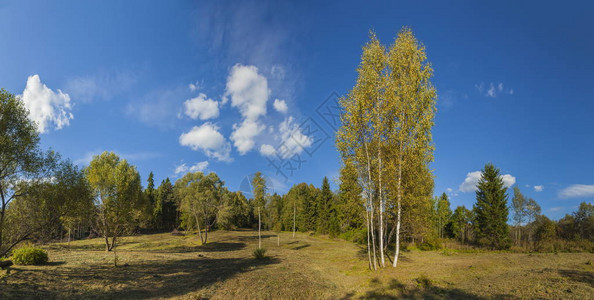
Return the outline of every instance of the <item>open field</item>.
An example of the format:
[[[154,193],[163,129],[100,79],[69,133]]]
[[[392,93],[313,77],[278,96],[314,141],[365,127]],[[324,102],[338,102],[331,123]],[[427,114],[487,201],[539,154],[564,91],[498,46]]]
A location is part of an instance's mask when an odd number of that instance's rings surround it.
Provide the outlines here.
[[[212,299],[247,298],[388,298],[396,297],[411,298],[574,298],[585,299],[594,296],[594,253],[530,254],[504,253],[463,253],[436,251],[422,252],[418,251],[404,252],[398,269],[388,268],[376,272],[368,271],[365,250],[349,242],[299,234],[293,239],[291,233],[281,233],[279,247],[275,232],[263,232],[263,243],[269,258],[262,260],[253,259],[252,252],[257,246],[257,232],[247,231],[218,231],[209,235],[209,243],[201,246],[197,235],[175,236],[169,233],[126,237],[121,240],[117,251],[119,268],[113,267],[113,253],[106,253],[101,238],[45,246],[50,256],[50,264],[42,266],[13,266],[10,275],[0,279],[0,298],[45,298],[100,298],[123,299],[156,298]]]

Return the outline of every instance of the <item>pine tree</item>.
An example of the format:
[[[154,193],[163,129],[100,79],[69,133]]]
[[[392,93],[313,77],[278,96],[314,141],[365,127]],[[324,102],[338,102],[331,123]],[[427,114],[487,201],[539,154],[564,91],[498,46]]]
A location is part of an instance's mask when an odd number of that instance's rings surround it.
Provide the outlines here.
[[[327,177],[324,177],[321,189],[318,194],[317,201],[317,215],[318,219],[317,224],[317,232],[324,234],[328,233],[331,221],[331,214],[333,195]]]
[[[500,175],[500,171],[492,163],[487,163],[484,168],[477,186],[476,197],[477,202],[474,208],[476,216],[476,241],[481,245],[486,246],[492,249],[505,249],[510,247],[509,230],[507,223],[508,216],[507,197],[506,188]]]

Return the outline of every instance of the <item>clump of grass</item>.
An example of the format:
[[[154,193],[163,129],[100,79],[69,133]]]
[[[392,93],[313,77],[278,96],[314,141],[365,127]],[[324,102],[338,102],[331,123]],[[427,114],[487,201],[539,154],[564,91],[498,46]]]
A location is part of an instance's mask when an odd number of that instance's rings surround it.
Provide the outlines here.
[[[48,260],[48,255],[46,251],[42,249],[28,246],[13,250],[12,259],[15,264],[22,265],[40,265],[46,263]]]
[[[586,263],[586,265],[592,265],[591,259],[590,261],[589,259]]]
[[[415,279],[415,280],[417,283],[418,287],[423,288],[428,288],[432,286],[433,282],[432,280],[427,277],[428,276],[424,274],[420,274],[422,275]]]
[[[262,259],[266,258],[265,252],[266,254],[266,249],[262,248],[256,248],[253,253],[253,256],[257,259]]]

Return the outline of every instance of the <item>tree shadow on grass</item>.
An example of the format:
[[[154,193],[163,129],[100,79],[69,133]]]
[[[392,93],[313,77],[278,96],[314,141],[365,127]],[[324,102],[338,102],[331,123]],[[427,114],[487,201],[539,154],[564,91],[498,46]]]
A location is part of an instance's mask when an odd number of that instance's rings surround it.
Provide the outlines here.
[[[125,267],[116,268],[109,266],[88,266],[73,268],[64,268],[33,270],[24,270],[20,272],[18,278],[10,279],[0,292],[0,298],[43,298],[47,299],[62,298],[101,299],[139,299],[172,297],[185,295],[225,280],[238,274],[248,272],[262,267],[281,262],[276,258],[271,258],[260,260],[249,258],[232,258],[218,259],[201,258],[158,262],[133,263]],[[43,285],[38,284],[43,281]]]
[[[487,299],[456,288],[447,288],[435,286],[429,281],[418,285],[417,286],[404,284],[393,278],[385,287],[377,280],[371,282],[373,289],[365,293],[360,299],[477,299]],[[514,298],[510,295],[502,295],[491,295],[489,299],[507,299]],[[355,293],[350,293],[341,298],[344,299],[352,299]]]
[[[241,250],[247,247],[245,243],[227,242],[211,242],[197,247],[196,248],[197,251],[208,252],[215,252],[236,251]]]
[[[590,285],[590,287],[594,287],[594,273],[586,271],[572,270],[558,270],[559,274],[572,280],[572,281],[585,283]]]
[[[292,248],[289,249],[293,250],[299,250],[312,246],[309,244],[306,244]]]
[[[234,240],[245,241],[252,241],[256,240],[257,241],[259,237],[258,236],[256,232],[256,235],[250,236],[239,236],[235,238],[234,239]],[[263,239],[268,238],[275,237],[278,235],[261,235],[262,240]]]

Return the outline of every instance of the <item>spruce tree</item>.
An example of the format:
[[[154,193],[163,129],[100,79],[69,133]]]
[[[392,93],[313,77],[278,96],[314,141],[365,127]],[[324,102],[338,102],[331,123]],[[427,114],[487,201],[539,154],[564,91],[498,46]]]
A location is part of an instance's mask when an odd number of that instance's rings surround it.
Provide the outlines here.
[[[333,196],[327,177],[324,177],[321,189],[318,194],[317,209],[317,215],[318,219],[317,226],[317,231],[323,234],[328,233],[331,221],[330,215],[331,211],[331,207]]]
[[[477,186],[476,196],[477,202],[474,208],[476,215],[475,223],[477,227],[476,240],[480,245],[488,247],[492,249],[505,249],[511,246],[508,233],[509,229],[507,223],[508,216],[507,197],[506,188],[500,175],[500,170],[496,168],[492,163],[487,163],[482,171],[482,174]]]

